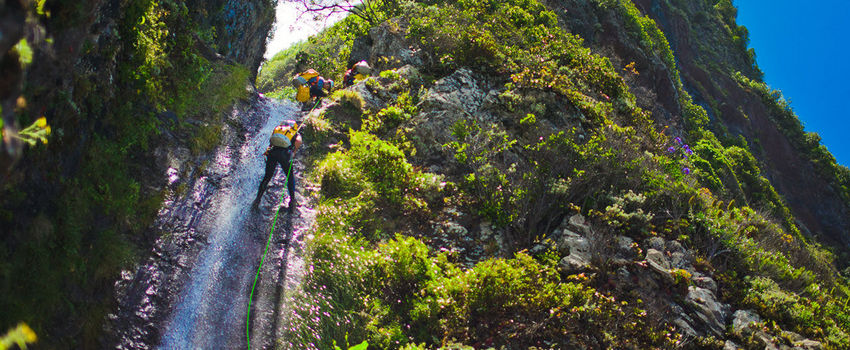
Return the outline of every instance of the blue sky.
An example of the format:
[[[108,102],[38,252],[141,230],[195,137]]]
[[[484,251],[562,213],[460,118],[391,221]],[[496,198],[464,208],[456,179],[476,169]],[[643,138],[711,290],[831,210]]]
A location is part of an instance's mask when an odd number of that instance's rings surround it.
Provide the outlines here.
[[[774,89],[781,90],[802,122],[806,130],[820,134],[823,143],[836,158],[839,164],[850,166],[850,96],[850,13],[850,0],[803,1],[799,0],[733,0],[734,5],[738,8],[737,24],[746,26],[749,32],[750,46],[755,49],[757,63],[765,75],[765,82]]]

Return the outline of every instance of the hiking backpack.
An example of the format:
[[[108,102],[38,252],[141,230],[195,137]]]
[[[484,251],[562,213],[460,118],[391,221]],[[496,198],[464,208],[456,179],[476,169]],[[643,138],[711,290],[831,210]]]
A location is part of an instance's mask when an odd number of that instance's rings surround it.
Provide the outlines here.
[[[274,129],[270,138],[270,144],[274,146],[284,148],[288,148],[291,146],[298,131],[299,126],[296,122],[291,125],[279,125]]]

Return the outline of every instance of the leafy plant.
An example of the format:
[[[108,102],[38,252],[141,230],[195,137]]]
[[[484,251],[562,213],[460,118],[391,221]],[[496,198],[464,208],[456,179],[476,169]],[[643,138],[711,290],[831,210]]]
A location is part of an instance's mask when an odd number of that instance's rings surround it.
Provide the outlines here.
[[[29,126],[20,131],[16,135],[12,134],[11,136],[27,143],[32,147],[40,142],[44,144],[48,143],[48,137],[52,132],[51,128],[47,123],[45,117],[40,117]],[[6,131],[2,130],[4,136]],[[2,128],[1,123],[0,128]]]
[[[27,344],[31,344],[37,342],[37,336],[28,325],[24,323],[20,323],[18,326],[10,330],[0,338],[0,350],[5,350],[10,348],[14,345],[16,345],[21,349],[27,349]]]

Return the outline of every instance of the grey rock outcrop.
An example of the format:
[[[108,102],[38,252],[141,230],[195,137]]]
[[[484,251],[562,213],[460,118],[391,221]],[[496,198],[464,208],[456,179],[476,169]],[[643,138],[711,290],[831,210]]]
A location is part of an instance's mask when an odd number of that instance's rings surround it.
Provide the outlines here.
[[[373,69],[377,71],[401,67],[408,64],[421,67],[430,65],[430,58],[425,51],[420,49],[418,45],[405,37],[405,31],[394,25],[385,22],[371,29],[368,35],[355,40],[354,48],[349,57],[349,62],[356,62],[362,60],[369,62]]]
[[[730,305],[719,302],[715,294],[710,290],[698,287],[690,286],[686,298],[686,303],[693,311],[692,315],[696,317],[715,336],[722,336],[725,329],[726,320],[730,312]]]
[[[446,77],[436,81],[428,91],[427,96],[421,103],[420,107],[423,112],[412,118],[406,126],[410,127],[413,133],[411,138],[418,152],[418,156],[427,159],[444,159],[445,156],[442,145],[450,141],[452,136],[448,130],[452,130],[452,126],[460,120],[482,124],[488,120],[487,115],[480,112],[483,99],[491,89],[491,84],[483,76],[463,67]]]
[[[756,329],[755,325],[761,323],[761,318],[755,311],[751,310],[738,310],[733,314],[732,327],[732,332],[739,335],[747,333],[752,331]]]
[[[754,310],[738,310],[734,313],[731,325],[731,333],[739,337],[752,339],[759,347],[763,346],[766,349],[795,350],[817,350],[823,347],[822,343],[806,338],[799,334],[793,332],[782,330],[779,337],[769,334],[763,329],[761,317]]]
[[[670,270],[671,266],[669,260],[665,257],[663,253],[655,249],[651,248],[647,250],[646,257],[646,261],[650,269],[659,275],[666,282],[670,284],[674,283],[674,279]]]
[[[581,236],[571,231],[565,230],[564,235],[558,245],[559,251],[567,254],[559,261],[559,267],[562,273],[569,274],[579,273],[587,269],[590,265],[591,252],[590,249],[590,243],[587,238]]]

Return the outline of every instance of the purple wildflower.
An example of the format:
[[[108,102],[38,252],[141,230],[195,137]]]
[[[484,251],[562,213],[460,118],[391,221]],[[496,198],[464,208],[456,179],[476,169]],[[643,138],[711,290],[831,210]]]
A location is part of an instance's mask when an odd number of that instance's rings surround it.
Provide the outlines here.
[[[687,148],[685,149],[685,153],[689,155],[693,153],[693,151],[691,149]]]
[[[680,145],[682,145],[682,141],[680,137],[675,137],[674,141]]]
[[[690,174],[690,169],[687,167],[683,167],[682,170],[682,172],[686,175]]]
[[[671,146],[667,149],[668,153],[672,153],[675,152],[676,148],[673,146]]]

